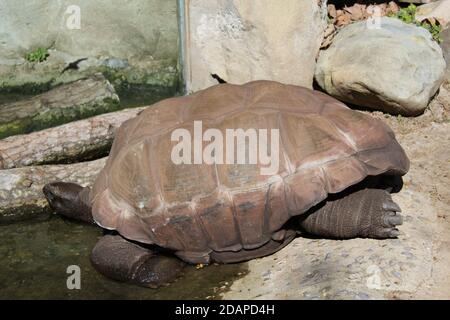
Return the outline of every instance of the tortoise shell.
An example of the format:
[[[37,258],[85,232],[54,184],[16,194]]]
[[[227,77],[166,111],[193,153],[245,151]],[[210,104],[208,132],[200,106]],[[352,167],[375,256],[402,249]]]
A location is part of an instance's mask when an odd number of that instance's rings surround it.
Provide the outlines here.
[[[326,198],[329,193],[337,193],[359,182],[369,175],[391,174],[402,175],[408,171],[409,161],[390,128],[381,121],[349,108],[335,99],[322,93],[301,87],[268,81],[257,81],[241,85],[224,84],[215,86],[188,96],[172,98],[154,104],[135,118],[127,121],[118,129],[107,164],[96,180],[91,193],[94,219],[104,228],[117,230],[125,238],[170,249],[188,261],[203,261],[211,252],[235,251],[260,247],[280,231],[290,218],[303,213]],[[224,132],[228,128],[251,128],[278,129],[280,137],[278,173],[262,176],[259,165],[243,164],[175,164],[171,161],[171,150],[177,142],[171,141],[171,132],[180,127],[193,132],[193,122],[201,120],[204,128],[216,128]]]

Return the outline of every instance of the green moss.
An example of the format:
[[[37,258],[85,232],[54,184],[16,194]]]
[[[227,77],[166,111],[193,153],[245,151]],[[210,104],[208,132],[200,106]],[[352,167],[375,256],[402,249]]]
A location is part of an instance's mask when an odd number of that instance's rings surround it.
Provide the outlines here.
[[[39,94],[48,91],[53,88],[57,86],[54,85],[54,79],[50,79],[52,80],[40,83],[35,82],[23,83],[25,84],[10,86],[12,85],[0,85],[0,93],[11,94],[19,94],[28,95]]]
[[[53,75],[46,74],[45,77],[36,75],[36,81],[21,84],[9,83],[4,80],[0,82],[0,94],[22,94],[26,95],[35,94],[39,94],[47,91],[65,83],[71,82],[95,73],[100,72],[112,83],[118,93],[120,91],[125,92],[130,88],[136,86],[146,86],[151,89],[154,88],[158,91],[166,91],[177,92],[182,86],[181,74],[172,62],[166,61],[151,70],[130,68],[122,69],[114,69],[103,66],[90,68],[79,74],[79,77],[71,77],[67,78],[61,77],[59,73],[51,74]],[[39,79],[44,79],[41,83]]]
[[[87,118],[104,113],[120,110],[120,101],[109,98],[105,98],[103,101],[94,105],[89,104],[80,105],[69,108],[60,108],[44,110],[35,115],[4,124],[0,124],[0,139],[13,135],[27,133],[44,129],[56,126],[73,121]]]
[[[117,91],[125,91],[135,85],[143,85],[164,88],[174,91],[178,90],[180,87],[180,75],[177,69],[170,65],[163,65],[149,73],[147,70],[127,69],[114,69],[106,67],[101,67],[98,71],[103,73],[106,78],[112,83]]]
[[[8,123],[4,124],[0,124],[0,139],[6,138],[6,137],[23,133],[27,130],[24,129],[29,125],[29,123],[28,119],[21,119],[23,120],[18,120]]]
[[[112,145],[113,139],[109,139],[101,141],[101,143],[93,145],[83,146],[80,148],[75,148],[69,152],[71,153],[66,152],[63,154],[53,154],[45,158],[38,162],[33,163],[33,165],[61,164],[67,164],[74,163],[82,161],[88,161],[98,159],[104,157],[108,155]]]
[[[117,101],[108,98],[94,106],[90,105],[83,105],[72,108],[63,108],[59,109],[45,110],[38,114],[7,123],[0,124],[0,139],[13,135],[28,133],[63,124],[72,121],[86,118],[100,114],[126,108],[152,104],[162,99],[176,95],[182,92],[182,81],[179,70],[170,59],[157,64],[148,70],[131,68],[119,69],[113,69],[105,66],[92,68],[86,71],[87,74],[92,74],[101,71],[114,87],[121,100],[121,106]],[[15,86],[10,86],[0,85],[0,93],[14,94],[21,93],[24,95],[37,94],[47,91],[60,85],[64,79],[59,78],[59,74],[53,78],[47,77],[45,82],[39,83],[34,82]]]
[[[45,61],[49,55],[48,49],[40,47],[35,50],[30,52],[25,55],[25,59],[29,62],[36,63],[34,62],[39,63]]]

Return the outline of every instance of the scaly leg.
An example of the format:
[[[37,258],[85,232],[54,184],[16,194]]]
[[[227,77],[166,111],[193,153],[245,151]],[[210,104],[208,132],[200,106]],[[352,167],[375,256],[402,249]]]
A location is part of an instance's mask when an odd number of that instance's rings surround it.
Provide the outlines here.
[[[393,201],[389,192],[381,189],[361,189],[343,196],[339,196],[335,198],[331,197],[308,213],[300,217],[300,225],[303,230],[311,234],[324,237],[345,239],[346,238],[362,237],[383,239],[384,238],[395,238],[400,234],[396,226],[401,225],[403,221],[402,216],[397,213],[401,211],[399,206]]]
[[[131,283],[146,287],[155,288],[170,283],[180,276],[185,263],[175,257],[171,257],[159,254],[156,251],[142,247],[127,240],[118,235],[104,235],[98,242],[94,248],[91,255],[91,261],[96,270],[107,277],[118,281]]]

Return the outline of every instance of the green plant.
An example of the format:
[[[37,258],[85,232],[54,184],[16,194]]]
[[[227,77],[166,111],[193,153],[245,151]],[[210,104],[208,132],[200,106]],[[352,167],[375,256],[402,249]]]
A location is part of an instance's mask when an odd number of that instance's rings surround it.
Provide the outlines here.
[[[415,16],[417,8],[414,4],[410,4],[409,6],[405,8],[401,8],[397,13],[398,14],[393,14],[394,17],[396,17],[406,23],[415,23]]]
[[[440,36],[441,30],[442,32],[442,27],[433,20],[429,20],[427,19],[421,22],[417,21],[415,17],[417,8],[414,4],[410,4],[407,8],[402,8],[395,14],[391,14],[388,16],[397,18],[406,23],[413,24],[424,28],[428,30],[432,36],[433,39],[439,43],[443,41]]]
[[[442,29],[441,25],[436,24],[436,22],[426,20],[421,23],[420,26],[428,30],[431,34],[434,40],[435,40],[439,43],[442,42],[441,33]]]
[[[25,59],[29,62],[42,62],[46,60],[49,55],[48,50],[45,48],[40,47],[35,50],[26,54],[25,57]]]

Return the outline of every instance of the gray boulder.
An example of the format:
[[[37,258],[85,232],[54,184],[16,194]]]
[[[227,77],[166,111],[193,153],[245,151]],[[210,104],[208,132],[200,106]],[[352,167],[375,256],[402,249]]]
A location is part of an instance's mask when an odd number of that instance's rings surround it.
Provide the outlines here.
[[[442,40],[441,46],[443,50],[445,60],[447,64],[447,72],[446,70],[447,75],[446,78],[449,79],[450,79],[450,28],[446,29],[440,34],[443,41]]]
[[[408,116],[417,115],[423,112],[431,98],[435,94],[443,80],[446,66],[442,50],[438,44],[433,40],[430,33],[423,28],[404,23],[397,19],[391,18],[381,18],[380,28],[370,28],[365,21],[352,24],[342,29],[333,41],[332,45],[328,49],[321,52],[316,66],[315,79],[322,88],[331,95],[341,100],[357,105],[394,114],[399,114]]]
[[[190,0],[186,8],[188,12],[185,27],[188,34],[186,40],[186,50],[184,62],[187,91],[197,91],[218,83],[210,75],[216,74],[225,81],[236,84],[241,84],[249,81],[262,79],[279,81],[285,83],[312,87],[316,58],[323,39],[323,32],[326,26],[326,1],[294,0],[259,0],[251,1],[229,0]]]
[[[441,0],[439,1],[430,3],[422,5],[418,7],[416,12],[415,19],[421,21],[432,18],[437,19],[442,27],[445,28],[450,22],[450,0]]]

